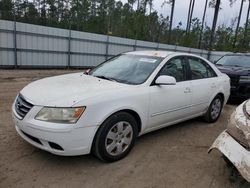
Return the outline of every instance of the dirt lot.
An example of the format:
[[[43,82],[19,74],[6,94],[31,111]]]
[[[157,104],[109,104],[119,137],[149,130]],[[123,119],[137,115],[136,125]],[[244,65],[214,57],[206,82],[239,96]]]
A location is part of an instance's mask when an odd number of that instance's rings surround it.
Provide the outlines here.
[[[53,155],[35,148],[20,138],[16,132],[11,117],[11,105],[18,92],[27,84],[32,81],[44,77],[76,71],[68,70],[0,70],[0,178],[0,187],[86,187],[90,188],[103,187],[176,187],[195,187],[199,188],[214,187],[250,187],[244,180],[233,173],[234,171],[227,166],[217,151],[207,154],[207,150],[214,140],[225,127],[229,116],[236,106],[231,104],[226,105],[218,122],[214,124],[206,124],[199,118],[151,133],[150,133],[139,138],[132,152],[123,160],[110,164],[103,163],[91,155],[74,157],[62,157]]]

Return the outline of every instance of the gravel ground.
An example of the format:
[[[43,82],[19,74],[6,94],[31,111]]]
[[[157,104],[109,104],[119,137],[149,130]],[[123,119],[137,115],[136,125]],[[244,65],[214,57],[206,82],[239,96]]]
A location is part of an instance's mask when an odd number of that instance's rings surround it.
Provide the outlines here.
[[[18,136],[15,130],[11,115],[11,105],[16,95],[24,86],[30,82],[44,77],[73,72],[77,72],[82,70],[0,70],[0,179],[0,187],[77,187],[86,187],[90,188],[103,187],[146,187],[150,188],[157,187],[195,187],[199,188],[214,187],[250,187],[250,185],[235,173],[235,171],[226,165],[219,152],[215,151],[207,155],[207,150],[214,140],[226,126],[228,118],[237,105],[233,104],[227,104],[224,108],[220,118],[215,124],[209,124],[205,123],[199,118],[153,132],[140,137],[131,153],[124,160],[109,164],[100,161],[91,155],[72,157],[67,157],[57,156],[38,149],[27,143]]]

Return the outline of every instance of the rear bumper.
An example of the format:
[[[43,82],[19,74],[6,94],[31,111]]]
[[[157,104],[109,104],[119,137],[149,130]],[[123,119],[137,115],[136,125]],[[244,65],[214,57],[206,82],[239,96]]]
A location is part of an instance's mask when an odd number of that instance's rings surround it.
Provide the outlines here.
[[[240,144],[231,136],[225,131],[223,132],[222,132],[214,142],[208,151],[209,152],[216,148],[217,149],[225,156],[230,160],[240,173],[249,183],[250,181],[250,151],[247,150]]]

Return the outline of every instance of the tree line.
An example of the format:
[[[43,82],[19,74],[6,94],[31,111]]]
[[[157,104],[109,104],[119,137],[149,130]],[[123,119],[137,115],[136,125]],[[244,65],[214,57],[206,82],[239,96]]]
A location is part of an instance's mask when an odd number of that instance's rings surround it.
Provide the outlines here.
[[[166,17],[156,11],[153,5],[156,0],[129,0],[124,3],[118,0],[26,0],[0,0],[0,19],[11,20],[28,23],[75,30],[109,35],[141,40],[171,44],[203,49],[231,51],[249,51],[250,41],[249,15],[250,9],[250,0],[237,0],[241,2],[238,16],[232,20],[229,26],[225,24],[217,25],[217,22],[221,8],[221,0],[206,0],[203,9],[203,15],[201,19],[193,16],[195,0],[189,0],[189,4],[186,25],[183,25],[181,21],[173,28],[173,20],[179,20],[174,14],[176,4],[175,0],[161,0],[162,8],[166,8],[170,6],[170,11]],[[214,8],[214,13],[212,26],[207,25],[205,18],[208,8]],[[246,19],[242,17],[242,8],[247,5],[247,14]],[[232,6],[236,0],[228,0],[227,2]],[[245,19],[244,25],[240,27],[240,20]]]

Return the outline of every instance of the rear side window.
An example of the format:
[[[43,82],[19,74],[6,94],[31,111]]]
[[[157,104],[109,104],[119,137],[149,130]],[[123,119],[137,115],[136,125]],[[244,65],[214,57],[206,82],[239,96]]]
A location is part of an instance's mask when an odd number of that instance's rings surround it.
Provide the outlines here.
[[[192,80],[207,78],[216,77],[216,74],[208,64],[202,60],[198,58],[188,57],[188,61],[190,69],[190,76]]]

